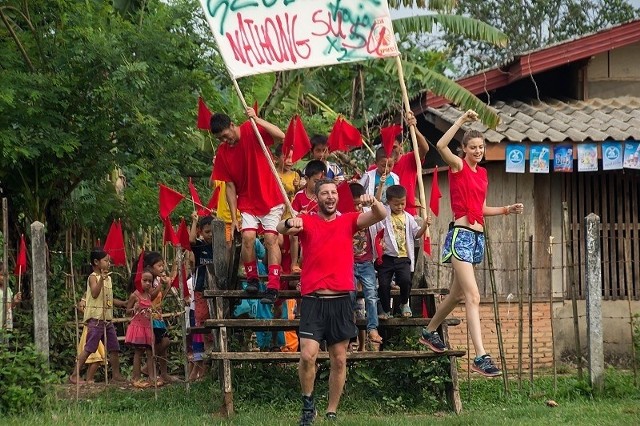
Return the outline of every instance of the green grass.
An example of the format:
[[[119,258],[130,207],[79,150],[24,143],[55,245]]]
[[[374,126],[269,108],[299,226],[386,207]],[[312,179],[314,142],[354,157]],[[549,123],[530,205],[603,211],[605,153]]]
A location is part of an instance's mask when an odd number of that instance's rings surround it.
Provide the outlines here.
[[[558,389],[554,393],[551,376],[537,378],[531,390],[529,382],[523,381],[523,389],[518,392],[516,380],[511,381],[512,393],[508,396],[504,396],[501,380],[476,379],[471,381],[470,392],[467,382],[462,380],[460,384],[464,412],[458,416],[449,411],[425,412],[424,407],[404,407],[401,400],[394,399],[396,393],[391,383],[388,387],[388,399],[384,401],[365,402],[357,397],[358,391],[352,383],[348,385],[339,410],[339,425],[424,425],[428,424],[449,425],[580,425],[640,425],[640,393],[633,385],[632,374],[611,369],[606,372],[605,390],[602,394],[592,395],[588,386],[571,375],[558,377]],[[297,389],[283,389],[279,383],[259,398],[243,399],[247,395],[240,391],[236,395],[236,416],[229,420],[222,419],[212,414],[220,405],[218,383],[206,382],[192,385],[188,394],[183,384],[160,389],[157,402],[153,390],[136,391],[111,388],[76,402],[68,397],[55,399],[46,403],[36,412],[0,419],[0,424],[41,426],[46,425],[134,425],[291,425],[296,424],[299,413],[299,402],[296,397]],[[321,416],[326,405],[325,387],[316,398]],[[551,398],[560,405],[555,408],[547,407],[544,402]],[[319,417],[316,425],[329,424]],[[75,396],[73,388],[65,390]],[[294,375],[289,383],[295,383]]]

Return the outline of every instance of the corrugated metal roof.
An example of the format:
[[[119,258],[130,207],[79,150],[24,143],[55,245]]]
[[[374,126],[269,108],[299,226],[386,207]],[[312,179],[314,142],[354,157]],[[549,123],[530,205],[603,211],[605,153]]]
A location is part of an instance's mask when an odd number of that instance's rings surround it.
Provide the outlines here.
[[[488,130],[484,124],[477,122],[464,127],[465,131],[469,128],[483,132],[487,141],[492,143],[509,142],[559,142],[570,141],[574,142],[615,140],[640,139],[640,97],[625,96],[608,99],[596,98],[584,101],[550,99],[542,102],[535,100],[524,102],[520,100],[500,101],[492,105],[498,114],[502,123],[494,130]],[[426,112],[442,119],[452,124],[464,112],[451,105],[445,105],[438,108],[428,108]]]

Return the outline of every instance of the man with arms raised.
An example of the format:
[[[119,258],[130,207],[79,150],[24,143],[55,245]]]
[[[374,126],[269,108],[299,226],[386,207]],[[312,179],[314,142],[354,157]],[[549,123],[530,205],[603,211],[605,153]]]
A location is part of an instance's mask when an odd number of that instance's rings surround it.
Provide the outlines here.
[[[299,329],[300,349],[299,375],[303,399],[303,407],[300,425],[310,425],[316,417],[316,410],[312,395],[316,373],[316,361],[321,341],[326,340],[330,357],[329,396],[326,419],[335,419],[337,407],[343,390],[346,376],[346,359],[349,340],[357,335],[358,331],[354,321],[353,307],[349,292],[354,291],[353,270],[354,262],[352,239],[355,233],[386,218],[386,208],[371,195],[361,195],[363,206],[370,206],[371,210],[365,213],[355,212],[338,215],[336,209],[338,198],[337,184],[332,180],[323,179],[316,183],[315,192],[318,204],[318,214],[305,214],[279,222],[277,229],[280,233],[298,236],[305,258],[305,265],[301,274],[301,290],[300,325]]]

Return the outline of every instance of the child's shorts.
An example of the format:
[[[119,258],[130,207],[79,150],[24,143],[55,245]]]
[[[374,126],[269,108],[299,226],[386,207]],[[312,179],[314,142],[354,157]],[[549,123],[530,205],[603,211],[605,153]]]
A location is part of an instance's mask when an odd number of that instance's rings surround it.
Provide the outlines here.
[[[94,319],[89,319],[86,324],[87,330],[87,338],[84,350],[92,355],[98,348],[99,343],[101,340],[106,347],[108,352],[119,351],[120,348],[113,322]],[[106,333],[106,342],[104,342],[105,338]]]
[[[265,233],[272,233],[278,235],[276,227],[280,221],[285,209],[284,204],[279,204],[271,209],[266,215],[258,216],[243,212],[241,213],[242,223],[242,231],[257,231],[261,224]]]
[[[461,261],[476,264],[481,263],[484,255],[485,242],[485,238],[483,233],[463,226],[455,225],[448,232],[444,244],[442,260],[443,263],[450,263],[452,256]]]

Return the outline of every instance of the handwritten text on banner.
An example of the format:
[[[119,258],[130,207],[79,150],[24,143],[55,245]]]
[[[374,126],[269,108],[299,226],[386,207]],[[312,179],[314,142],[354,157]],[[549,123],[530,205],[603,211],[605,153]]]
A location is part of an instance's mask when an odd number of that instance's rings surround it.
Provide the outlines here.
[[[396,56],[399,54],[386,0],[201,0],[202,6],[224,60],[232,76],[237,77],[276,71],[350,62],[362,60]]]

